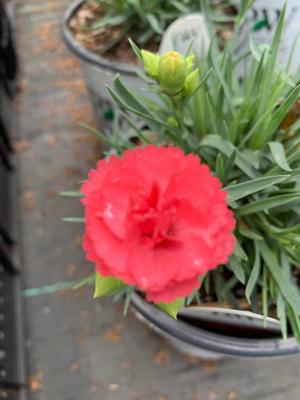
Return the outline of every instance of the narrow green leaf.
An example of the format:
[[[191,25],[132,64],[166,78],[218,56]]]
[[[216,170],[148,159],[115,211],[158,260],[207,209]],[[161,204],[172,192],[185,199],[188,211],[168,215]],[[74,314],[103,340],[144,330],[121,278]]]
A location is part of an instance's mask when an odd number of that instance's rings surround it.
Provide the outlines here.
[[[268,100],[268,97],[270,93],[270,89],[272,88],[272,84],[273,72],[276,66],[279,48],[281,42],[282,34],[284,28],[286,9],[286,4],[285,4],[280,14],[279,20],[278,20],[270,49],[268,56],[267,66],[264,74],[261,89],[261,94],[262,94],[260,102],[260,106],[265,106]]]
[[[104,277],[98,272],[96,272],[95,279],[95,287],[94,298],[103,297],[103,296],[115,294],[122,290],[126,285],[121,281],[113,277]]]
[[[85,218],[81,217],[66,217],[62,219],[64,222],[77,223],[85,223]]]
[[[61,196],[66,197],[77,197],[81,198],[84,197],[84,194],[78,191],[63,191],[59,193]]]
[[[282,295],[280,294],[278,295],[277,304],[277,316],[280,322],[281,327],[282,335],[284,339],[287,339],[288,334],[287,331],[287,318],[285,306],[285,302]]]
[[[117,93],[128,106],[128,107],[138,111],[147,115],[151,116],[151,114],[149,108],[145,107],[145,103],[140,101],[135,94],[127,89],[124,85],[120,79],[119,75],[115,78],[114,82],[114,86]]]
[[[240,234],[247,238],[254,240],[264,240],[263,236],[262,236],[258,233],[251,227],[247,227],[242,223],[241,222],[238,226],[238,230]]]
[[[288,163],[285,155],[285,151],[283,145],[279,142],[270,142],[268,143],[274,160],[278,166],[282,169],[286,171],[291,171],[291,169]]]
[[[283,272],[286,276],[289,280],[291,276],[291,265],[288,257],[286,253],[282,250],[280,259]]]
[[[284,205],[291,203],[298,202],[300,203],[300,191],[299,193],[293,194],[273,196],[273,197],[261,200],[254,201],[235,210],[235,213],[239,216],[243,216],[253,214],[258,212],[265,211]]]
[[[300,300],[299,291],[292,282],[286,275],[282,270],[276,258],[266,243],[262,242],[257,242],[260,253],[264,261],[270,272],[277,284],[282,294],[291,307],[300,315]]]
[[[251,296],[259,278],[261,266],[261,262],[260,253],[259,253],[257,244],[255,241],[255,258],[253,267],[248,281],[246,287],[245,291],[245,295],[250,305],[251,303]]]
[[[242,1],[241,0],[239,7],[240,5],[240,8],[238,16],[238,20],[239,24],[242,23],[248,12],[251,8],[254,2],[254,0],[246,0]]]
[[[230,175],[232,171],[236,161],[236,151],[234,150],[231,155],[227,160],[225,164],[225,169],[227,177],[223,179],[225,180],[229,180]]]
[[[139,61],[142,62],[143,62],[142,54],[140,48],[135,44],[133,40],[129,38],[128,40],[130,44],[130,45]]]
[[[270,111],[271,110],[267,109],[259,116],[257,116],[257,118],[249,131],[248,132],[241,140],[239,147],[240,149],[244,147],[247,142],[251,139],[251,148],[254,149],[260,149],[265,142],[269,136],[265,133],[265,129],[262,133],[261,128],[261,126],[264,121],[270,116]],[[266,129],[270,132],[274,133],[274,129],[267,128],[269,129]]]
[[[187,1],[186,5],[179,1],[173,0],[171,2],[172,6],[173,6],[178,9],[181,13],[188,13],[190,10],[188,6],[188,2]]]
[[[216,158],[215,168],[216,174],[221,181],[222,182],[223,182],[224,174],[224,164],[223,155],[220,153],[219,153]]]
[[[241,152],[237,151],[236,147],[231,143],[224,139],[220,136],[215,134],[211,134],[204,137],[201,141],[200,146],[205,146],[214,148],[219,151],[227,157],[230,158],[235,150],[236,154],[235,163],[248,177],[253,178],[257,178],[257,173],[249,161],[243,156]]]
[[[74,289],[79,289],[87,285],[90,285],[95,283],[95,273],[92,274],[84,278],[77,283],[76,284],[74,287]]]
[[[245,284],[245,273],[241,263],[236,257],[232,256],[229,261],[227,265],[228,269],[230,269],[234,274],[239,281],[243,284]]]
[[[279,175],[277,176],[273,176],[258,178],[234,185],[231,185],[224,188],[225,191],[227,191],[229,198],[228,196],[229,201],[236,201],[255,193],[256,193],[283,181],[289,178],[289,175]]]
[[[240,241],[236,241],[235,245],[234,256],[235,256],[240,259],[246,261],[248,260],[248,257],[246,253],[239,242]]]
[[[170,303],[163,303],[163,302],[158,304],[158,308],[165,312],[167,314],[171,316],[172,318],[177,319],[177,315],[179,311],[182,307],[184,303],[184,299],[182,298],[178,298],[178,299]]]
[[[209,55],[209,60],[211,65],[212,65],[214,73],[215,73],[220,83],[224,93],[229,108],[232,115],[235,113],[232,94],[224,76],[223,72],[220,67],[220,63],[218,61],[218,52],[216,40],[213,40],[211,44]]]
[[[162,35],[164,31],[162,27],[159,22],[158,18],[153,14],[149,13],[150,14],[146,14],[146,18],[153,30],[155,32],[161,35]]]
[[[251,142],[254,148],[260,148],[276,131],[298,98],[299,97],[300,85],[298,85],[292,89],[290,93],[283,102],[273,114],[271,122],[268,127],[264,132],[264,134],[256,135]]]
[[[195,289],[192,294],[188,297],[187,297],[186,301],[186,305],[188,306],[194,302],[196,302],[198,305],[201,304],[201,300],[198,289]]]
[[[267,327],[267,323],[268,311],[269,308],[268,303],[268,292],[267,277],[267,273],[268,271],[266,266],[264,265],[263,269],[262,280],[262,312],[264,319],[264,327]]]
[[[138,0],[126,0],[127,2],[127,3],[131,4],[134,8],[139,17],[142,21],[145,21],[145,11],[142,6],[142,3]]]
[[[108,26],[117,26],[122,24],[126,21],[129,16],[128,13],[127,14],[121,15],[111,16],[109,15],[106,17],[96,21],[96,22],[87,27],[87,30],[98,30],[102,28],[106,28]]]
[[[83,123],[79,123],[78,125],[82,128],[86,130],[87,130],[87,132],[91,134],[99,140],[100,142],[105,143],[115,148],[116,147],[114,143],[111,139],[111,138],[106,135],[103,133],[87,124]]]
[[[239,307],[238,302],[237,302],[235,297],[229,288],[223,276],[223,272],[218,269],[213,271],[214,283],[217,297],[217,301],[222,304],[224,300],[225,301],[232,305],[235,309]]]
[[[205,293],[208,295],[212,294],[211,293],[211,273],[208,272],[205,276],[203,280],[203,286],[205,290]]]
[[[143,142],[149,144],[153,143],[152,142],[144,133],[142,129],[139,129],[135,122],[127,114],[122,111],[120,111],[121,115],[126,119],[129,124],[134,130],[136,133],[138,138]]]
[[[125,299],[123,312],[123,316],[126,316],[130,305],[131,300],[134,290],[134,286],[128,286],[125,291]],[[122,289],[121,290],[122,292]]]
[[[111,96],[118,105],[122,108],[126,110],[130,111],[139,116],[147,120],[147,121],[151,121],[158,125],[168,129],[169,135],[175,133],[175,139],[178,132],[165,122],[156,115],[154,115],[150,109],[143,106],[140,100],[139,100],[131,93],[127,90],[118,78],[116,78],[115,83],[117,83],[118,88],[117,92],[110,87],[106,86]],[[144,98],[144,103],[147,104],[147,103]]]
[[[288,306],[287,309],[287,313],[291,328],[294,336],[297,341],[299,348],[300,346],[300,324],[299,317],[292,306]]]

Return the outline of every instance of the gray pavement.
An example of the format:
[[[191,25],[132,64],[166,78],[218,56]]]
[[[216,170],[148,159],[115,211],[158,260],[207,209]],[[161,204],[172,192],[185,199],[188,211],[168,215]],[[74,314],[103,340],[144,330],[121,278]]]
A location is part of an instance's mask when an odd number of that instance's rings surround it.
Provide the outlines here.
[[[76,291],[67,291],[26,298],[27,347],[29,360],[29,386],[32,400],[245,400],[300,400],[300,356],[280,359],[229,359],[218,362],[201,362],[178,353],[134,318],[131,314],[123,318],[121,304],[111,304],[110,300],[92,301],[92,288],[86,288]],[[65,224],[60,219],[65,216],[79,216],[83,213],[77,199],[63,199],[57,195],[60,190],[76,190],[78,182],[83,179],[100,154],[100,146],[75,124],[79,121],[94,123],[79,67],[60,40],[59,23],[62,11],[68,2],[61,0],[19,0],[18,17],[19,50],[21,54],[23,70],[22,89],[18,102],[18,128],[16,144],[20,166],[20,192],[22,240],[26,288],[39,287],[63,281],[76,279],[88,274],[92,267],[85,262],[80,246],[82,227],[77,224]]]

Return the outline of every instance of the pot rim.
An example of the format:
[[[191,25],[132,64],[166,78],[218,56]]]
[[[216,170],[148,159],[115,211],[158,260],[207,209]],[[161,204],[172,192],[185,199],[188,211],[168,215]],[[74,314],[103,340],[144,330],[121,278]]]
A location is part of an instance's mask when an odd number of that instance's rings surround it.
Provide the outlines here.
[[[131,304],[136,311],[140,314],[151,324],[158,328],[166,334],[190,345],[213,352],[227,355],[243,357],[270,357],[292,355],[300,352],[299,351],[295,337],[290,337],[286,340],[282,339],[255,339],[241,338],[224,335],[211,332],[192,326],[185,322],[178,320],[172,318],[154,306],[148,303],[144,300],[136,293],[134,293],[131,300]]]
[[[88,50],[77,41],[74,37],[72,33],[69,28],[69,22],[72,17],[85,0],[75,0],[67,7],[63,15],[61,26],[61,30],[64,41],[69,49],[78,57],[82,60],[92,65],[106,69],[111,70],[117,73],[121,73],[125,75],[136,76],[139,69],[131,64],[127,63],[112,61],[106,58],[96,54]]]

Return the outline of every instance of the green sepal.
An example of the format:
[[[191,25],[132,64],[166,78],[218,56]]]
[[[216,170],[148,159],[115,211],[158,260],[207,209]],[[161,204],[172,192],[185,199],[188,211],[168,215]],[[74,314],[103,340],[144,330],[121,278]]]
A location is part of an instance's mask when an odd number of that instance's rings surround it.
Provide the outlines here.
[[[184,87],[183,92],[184,97],[187,97],[194,92],[195,88],[196,88],[199,81],[199,69],[196,69],[187,76]]]
[[[158,308],[163,311],[167,314],[171,316],[172,318],[177,319],[177,315],[179,311],[182,307],[184,303],[184,298],[179,298],[174,301],[170,303],[165,303],[163,302],[158,304]]]
[[[192,72],[194,68],[195,62],[196,57],[195,56],[193,53],[192,55],[190,55],[186,57],[185,56],[185,61],[187,66],[187,70],[188,74]]]
[[[117,279],[111,276],[107,277],[103,277],[99,272],[96,272],[95,277],[95,287],[94,298],[96,298],[115,294],[122,290],[126,285],[120,280]]]
[[[158,65],[161,58],[159,54],[157,54],[150,52],[146,50],[141,50],[141,54],[145,70],[152,78],[157,79],[158,75]]]

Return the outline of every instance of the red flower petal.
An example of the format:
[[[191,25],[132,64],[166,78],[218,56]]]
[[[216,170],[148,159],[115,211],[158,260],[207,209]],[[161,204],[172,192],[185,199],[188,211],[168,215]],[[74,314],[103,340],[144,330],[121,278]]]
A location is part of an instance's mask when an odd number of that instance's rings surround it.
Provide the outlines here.
[[[95,251],[94,248],[92,241],[90,239],[88,234],[87,233],[84,235],[83,244],[83,248],[85,251],[87,260],[91,262],[96,264],[96,270],[100,272],[102,276],[109,276],[109,274],[110,274],[108,269],[103,262],[98,256]]]
[[[128,267],[133,278],[139,288],[144,291],[153,290],[161,290],[171,281],[175,278],[179,266],[174,254],[173,249],[166,249],[163,247],[159,247],[154,249],[150,248],[144,248],[141,246],[137,246],[131,250],[128,260]]]
[[[202,164],[197,156],[191,155],[185,156],[181,149],[173,147],[163,147],[148,146],[125,151],[121,159],[112,157],[97,164],[97,169],[90,172],[88,181],[83,184],[82,191],[85,196],[83,200],[86,216],[86,233],[84,245],[88,260],[96,263],[101,274],[114,276],[145,291],[148,299],[155,302],[170,301],[189,295],[199,284],[198,277],[221,264],[227,262],[234,249],[235,240],[232,234],[235,224],[232,213],[228,208],[226,202],[226,193],[221,190],[221,184],[217,178],[212,177],[208,167]]]
[[[170,303],[174,301],[179,298],[184,298],[192,293],[194,289],[200,288],[200,284],[199,279],[195,278],[188,281],[184,281],[177,283],[171,284],[159,292],[153,292],[149,291],[146,293],[146,297],[147,301],[152,302],[158,304],[162,302],[166,303]]]

